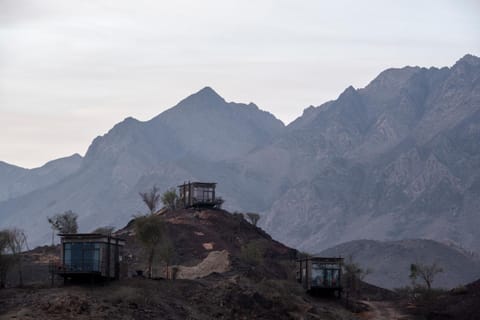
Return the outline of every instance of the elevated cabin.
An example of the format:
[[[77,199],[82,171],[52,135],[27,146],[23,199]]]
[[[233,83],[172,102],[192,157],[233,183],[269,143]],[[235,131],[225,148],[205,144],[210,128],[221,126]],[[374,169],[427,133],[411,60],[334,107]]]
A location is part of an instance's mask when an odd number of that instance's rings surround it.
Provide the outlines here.
[[[179,194],[180,206],[185,208],[198,207],[215,207],[220,203],[219,199],[216,199],[215,193],[216,183],[198,182],[189,182],[178,186],[179,190]]]
[[[60,265],[55,272],[66,279],[74,279],[78,280],[85,279],[95,279],[99,280],[120,279],[120,263],[122,260],[122,253],[125,242],[123,239],[108,235],[92,233],[85,233],[81,234],[60,234],[61,240],[61,254]]]
[[[307,292],[326,293],[326,294],[331,293],[335,294],[340,297],[342,290],[342,276],[343,258],[323,257],[309,257],[297,260],[297,281],[300,282]]]

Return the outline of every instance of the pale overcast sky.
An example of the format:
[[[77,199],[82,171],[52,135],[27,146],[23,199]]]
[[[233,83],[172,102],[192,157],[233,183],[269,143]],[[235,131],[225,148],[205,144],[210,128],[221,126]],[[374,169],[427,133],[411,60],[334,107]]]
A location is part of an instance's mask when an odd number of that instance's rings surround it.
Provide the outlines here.
[[[348,86],[363,87],[385,68],[409,65],[430,66],[450,66],[467,53],[480,55],[480,0],[466,1],[398,1],[244,0],[234,1],[86,0],[0,0],[0,160],[28,168],[39,166],[50,160],[76,153],[84,154],[93,138],[106,132],[116,123],[129,116],[146,121],[204,86],[211,86],[228,101],[253,102],[288,123],[300,116],[304,108],[336,98]]]

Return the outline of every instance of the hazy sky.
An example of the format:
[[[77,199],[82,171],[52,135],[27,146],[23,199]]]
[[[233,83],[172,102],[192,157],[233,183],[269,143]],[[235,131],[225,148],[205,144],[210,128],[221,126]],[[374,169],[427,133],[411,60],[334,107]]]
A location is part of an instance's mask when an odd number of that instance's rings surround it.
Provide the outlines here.
[[[192,1],[126,0],[0,0],[0,160],[25,167],[36,167],[52,159],[76,153],[84,154],[90,142],[127,116],[146,121],[190,94],[210,85],[228,101],[253,102],[287,123],[300,116],[304,108],[334,99],[348,86],[363,87],[385,68],[409,65],[430,66],[450,66],[467,53],[480,55],[480,1],[398,1],[244,0]]]

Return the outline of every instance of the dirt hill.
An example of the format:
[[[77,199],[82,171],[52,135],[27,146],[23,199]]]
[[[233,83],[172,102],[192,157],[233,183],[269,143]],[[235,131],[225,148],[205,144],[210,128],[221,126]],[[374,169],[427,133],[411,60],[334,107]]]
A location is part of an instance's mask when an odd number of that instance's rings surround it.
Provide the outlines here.
[[[177,269],[176,280],[164,280],[165,266],[160,260],[155,262],[154,276],[156,280],[136,276],[137,272],[146,270],[145,255],[135,237],[134,220],[114,235],[127,239],[124,254],[128,267],[128,278],[108,283],[64,286],[58,279],[54,287],[50,287],[47,266],[49,260],[60,248],[42,247],[25,254],[25,270],[35,270],[35,275],[29,274],[26,288],[9,288],[0,290],[0,319],[159,319],[273,319],[354,319],[353,315],[337,301],[321,300],[307,296],[294,278],[294,259],[297,252],[272,239],[268,234],[244,220],[242,214],[234,214],[221,210],[179,210],[159,212],[165,222],[165,231],[174,247],[172,263]],[[17,275],[11,274],[12,280]],[[33,278],[35,285],[30,284]]]
[[[213,272],[240,271],[247,272],[252,265],[256,265],[255,269],[256,273],[275,278],[284,279],[288,277],[287,270],[284,265],[290,263],[296,258],[296,251],[272,239],[267,233],[251,224],[244,219],[242,214],[232,214],[223,210],[204,210],[185,209],[181,210],[168,210],[157,213],[165,222],[166,234],[173,248],[172,264],[180,270],[177,278],[191,278],[204,277]],[[127,240],[124,254],[130,263],[130,272],[137,270],[144,270],[146,266],[142,247],[135,238],[134,219],[125,227],[114,234]],[[157,266],[154,270],[154,276],[162,277],[165,270]]]

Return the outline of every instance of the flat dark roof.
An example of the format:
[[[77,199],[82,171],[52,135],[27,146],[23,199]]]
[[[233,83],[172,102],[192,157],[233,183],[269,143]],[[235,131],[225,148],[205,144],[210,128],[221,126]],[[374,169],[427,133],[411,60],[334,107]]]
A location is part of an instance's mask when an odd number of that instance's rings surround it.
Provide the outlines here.
[[[297,261],[307,261],[309,260],[318,262],[331,263],[342,263],[344,259],[345,258],[337,257],[307,257],[305,258],[297,259]]]
[[[183,187],[183,186],[191,184],[192,185],[215,185],[218,183],[210,182],[186,182],[186,183],[176,186],[179,187]]]
[[[112,239],[121,241],[125,241],[125,240],[121,238],[103,234],[99,233],[61,233],[57,235],[64,238],[77,239],[89,239],[102,238],[106,238],[110,237]]]

